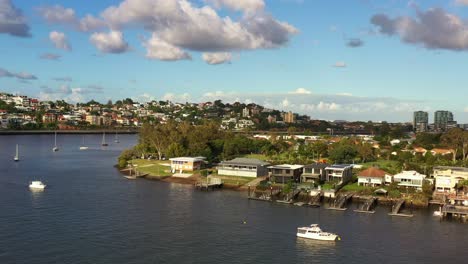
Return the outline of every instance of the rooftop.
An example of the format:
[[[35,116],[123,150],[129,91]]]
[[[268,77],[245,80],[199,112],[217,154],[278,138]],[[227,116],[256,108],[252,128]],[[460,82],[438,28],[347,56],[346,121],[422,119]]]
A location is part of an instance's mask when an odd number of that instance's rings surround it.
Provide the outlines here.
[[[314,164],[309,164],[304,166],[304,168],[313,168],[324,169],[330,165],[326,163],[312,163]]]
[[[205,161],[206,158],[204,157],[179,157],[175,158],[172,158],[169,160],[174,161],[179,161],[192,162],[201,161]]]
[[[349,167],[352,167],[352,165],[348,164],[336,164],[329,166],[325,169],[345,169]]]
[[[235,158],[235,159],[227,161],[223,161],[219,164],[224,165],[256,165],[265,166],[271,164],[269,163],[258,159],[246,158]]]
[[[383,178],[387,175],[390,175],[385,171],[375,167],[370,167],[372,168],[369,168],[360,172],[359,175],[359,177],[364,177],[379,178]]]
[[[279,165],[269,166],[268,169],[291,169],[295,170],[296,169],[300,169],[304,167],[303,165],[295,165],[285,164],[281,164],[283,165]]]

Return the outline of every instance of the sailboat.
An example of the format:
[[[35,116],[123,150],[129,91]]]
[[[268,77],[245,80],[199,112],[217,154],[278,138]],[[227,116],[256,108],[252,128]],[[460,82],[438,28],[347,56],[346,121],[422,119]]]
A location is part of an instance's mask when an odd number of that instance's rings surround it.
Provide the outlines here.
[[[14,156],[14,160],[15,162],[19,161],[19,147],[17,143],[16,148],[16,155]]]
[[[85,136],[83,136],[82,143],[82,144],[79,149],[82,150],[87,150],[88,148],[89,147],[85,146]]]
[[[101,146],[108,146],[108,145],[105,140],[105,132],[103,132],[102,142]]]
[[[54,151],[52,152],[56,152],[60,149],[57,147],[57,131],[55,131],[54,140],[54,146],[52,150]]]
[[[120,142],[118,136],[118,132],[116,131],[114,142],[117,143],[119,143]]]

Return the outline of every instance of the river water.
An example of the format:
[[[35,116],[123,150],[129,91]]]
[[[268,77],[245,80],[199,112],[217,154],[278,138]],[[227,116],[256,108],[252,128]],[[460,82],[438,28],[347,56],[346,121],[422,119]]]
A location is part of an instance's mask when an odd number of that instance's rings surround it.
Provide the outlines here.
[[[86,135],[86,144],[91,148],[86,151],[79,151],[82,135],[58,135],[59,152],[52,152],[53,135],[32,135],[28,136],[0,136],[0,263],[175,263],[467,263],[468,225],[457,222],[441,222],[431,215],[431,210],[416,210],[414,218],[397,218],[388,216],[389,207],[378,207],[374,215],[359,214],[349,210],[342,212],[292,206],[247,200],[244,193],[231,191],[205,192],[195,191],[191,186],[144,180],[128,181],[113,166],[121,150],[136,144],[137,135],[120,135],[120,144],[115,144],[109,136],[110,146],[105,149],[100,148],[101,135]],[[325,243],[296,239],[296,227],[318,222],[324,230],[338,233],[343,241]],[[27,188],[30,180],[41,180],[48,185],[44,192],[32,192]],[[15,163],[13,159],[16,143],[20,146],[20,162]]]

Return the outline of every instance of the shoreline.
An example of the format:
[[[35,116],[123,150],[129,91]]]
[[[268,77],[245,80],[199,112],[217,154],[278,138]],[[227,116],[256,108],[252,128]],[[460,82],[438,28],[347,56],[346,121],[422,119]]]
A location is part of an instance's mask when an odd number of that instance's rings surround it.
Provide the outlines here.
[[[121,129],[123,130],[115,129],[91,129],[89,130],[0,130],[0,136],[5,135],[41,135],[56,134],[54,133],[61,134],[67,134],[71,135],[78,134],[101,134],[105,132],[106,133],[112,134],[117,132],[120,134],[137,134],[139,133],[137,129]]]

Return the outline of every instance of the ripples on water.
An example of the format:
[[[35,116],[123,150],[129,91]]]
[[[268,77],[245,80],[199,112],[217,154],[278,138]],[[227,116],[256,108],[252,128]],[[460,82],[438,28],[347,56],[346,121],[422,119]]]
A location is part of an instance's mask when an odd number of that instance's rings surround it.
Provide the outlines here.
[[[426,210],[416,211],[413,219],[387,217],[388,208],[380,207],[374,215],[358,214],[351,211],[339,212],[274,204],[246,200],[244,194],[230,191],[214,192],[195,192],[191,186],[141,180],[127,181],[113,167],[121,150],[136,143],[136,136],[120,135],[121,143],[117,145],[111,142],[109,148],[100,149],[101,135],[86,135],[86,142],[91,148],[86,151],[78,151],[82,136],[58,135],[59,152],[52,153],[53,135],[31,136],[0,136],[0,264],[21,263],[378,263],[465,263],[468,240],[468,226],[453,222],[440,222]],[[319,222],[325,230],[338,233],[343,240],[335,243],[313,241],[295,238],[296,227],[306,225]],[[27,188],[29,180],[42,179],[48,186],[44,192],[32,192]],[[20,144],[21,161],[17,164],[12,161],[16,143]]]

